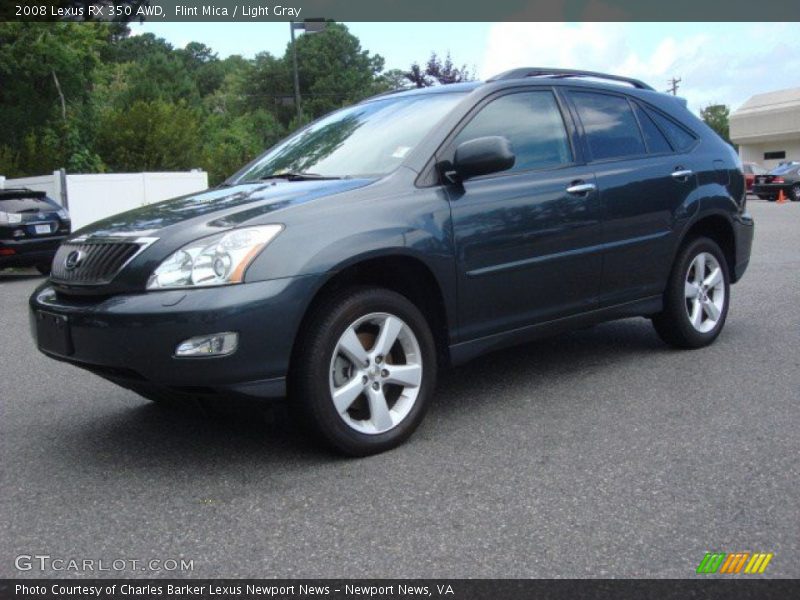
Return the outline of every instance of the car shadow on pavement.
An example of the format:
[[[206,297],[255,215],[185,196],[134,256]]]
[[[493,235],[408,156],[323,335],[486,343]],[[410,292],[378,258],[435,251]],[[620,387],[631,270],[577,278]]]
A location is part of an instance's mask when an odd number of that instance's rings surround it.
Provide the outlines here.
[[[40,274],[36,271],[31,270],[19,271],[4,271],[0,270],[0,285],[4,282],[19,281],[25,281],[39,279],[45,280],[45,276]]]
[[[505,389],[527,389],[535,395],[537,382],[555,384],[568,379],[572,382],[583,379],[596,377],[613,364],[634,360],[638,357],[673,351],[657,337],[649,320],[639,318],[610,322],[498,351],[477,358],[466,364],[441,373],[437,393],[430,411],[444,415],[461,413],[469,406],[479,409],[501,400],[497,393],[498,387]]]
[[[223,410],[198,406],[167,408],[148,403],[118,410],[110,410],[94,418],[73,425],[72,435],[60,438],[62,459],[86,464],[87,459],[103,469],[184,469],[257,464],[282,469],[337,462],[343,459],[317,443],[290,412],[286,403],[242,402],[233,409]],[[428,416],[438,421],[480,419],[480,411],[495,409],[503,400],[502,389],[530,390],[538,403],[550,401],[536,395],[536,382],[595,377],[611,364],[630,360],[645,353],[669,352],[646,321],[640,319],[612,323],[496,352],[476,359],[468,364],[442,373]],[[126,405],[137,397],[123,391]]]

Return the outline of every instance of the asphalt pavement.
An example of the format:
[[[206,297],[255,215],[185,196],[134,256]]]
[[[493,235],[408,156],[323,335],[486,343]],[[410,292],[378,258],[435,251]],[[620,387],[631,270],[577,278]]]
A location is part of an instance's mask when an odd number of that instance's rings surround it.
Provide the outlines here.
[[[757,228],[751,265],[742,282],[732,287],[732,302],[725,330],[712,348],[679,352],[663,345],[646,319],[625,320],[492,354],[443,375],[428,417],[409,443],[393,451],[366,459],[341,459],[313,445],[280,413],[262,418],[257,410],[220,417],[190,411],[167,411],[77,368],[48,359],[36,351],[28,331],[27,296],[42,279],[31,271],[0,274],[0,577],[173,576],[224,577],[692,577],[706,551],[775,553],[765,576],[800,578],[800,204],[749,203]],[[157,571],[129,561],[192,560],[193,571]],[[76,571],[68,561],[101,560],[110,571]],[[115,572],[112,560],[126,560],[125,570]]]

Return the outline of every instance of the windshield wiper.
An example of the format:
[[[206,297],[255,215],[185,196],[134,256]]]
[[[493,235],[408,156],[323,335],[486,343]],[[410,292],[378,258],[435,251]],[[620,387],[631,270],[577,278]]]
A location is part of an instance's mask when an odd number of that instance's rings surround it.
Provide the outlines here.
[[[326,176],[314,173],[302,172],[283,172],[279,173],[274,173],[270,175],[259,177],[259,180],[282,179],[289,181],[327,180],[335,180],[342,179],[341,177],[333,176]]]

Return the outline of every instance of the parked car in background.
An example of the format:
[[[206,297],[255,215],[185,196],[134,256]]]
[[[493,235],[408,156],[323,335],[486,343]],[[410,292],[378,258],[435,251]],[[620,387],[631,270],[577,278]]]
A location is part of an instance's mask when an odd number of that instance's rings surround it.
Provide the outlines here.
[[[63,243],[54,260],[52,276],[30,296],[32,333],[45,355],[76,365],[160,403],[202,402],[218,396],[289,397],[323,438],[343,453],[365,456],[397,446],[417,428],[433,395],[438,367],[464,363],[484,353],[562,331],[626,317],[648,317],[665,343],[685,349],[710,345],[724,328],[733,284],[743,276],[749,262],[755,224],[747,212],[744,177],[735,151],[676,99],[637,80],[570,70],[523,68],[482,81],[383,94],[317,120],[263,154],[217,188],[144,207],[90,224]],[[716,370],[713,354],[690,360]]]
[[[800,202],[800,161],[792,161],[783,163],[765,175],[757,175],[752,190],[759,198],[774,201],[778,198],[780,191],[783,191],[785,196],[789,199],[796,202]]]
[[[758,164],[750,162],[745,162],[743,165],[743,170],[745,177],[746,186],[747,192],[751,192],[756,175],[763,175],[768,173],[768,170]]]
[[[68,212],[43,192],[22,188],[0,189],[0,269],[11,267],[35,267],[41,274],[49,274],[52,261],[58,247],[71,232],[71,222]]]

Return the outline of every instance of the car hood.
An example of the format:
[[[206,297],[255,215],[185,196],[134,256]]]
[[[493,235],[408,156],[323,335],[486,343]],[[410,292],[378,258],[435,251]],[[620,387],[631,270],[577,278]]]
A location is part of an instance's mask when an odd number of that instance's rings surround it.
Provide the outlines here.
[[[374,179],[345,179],[341,180],[324,180],[296,181],[272,180],[210,189],[202,192],[160,202],[115,215],[93,223],[76,232],[74,237],[114,237],[121,236],[146,237],[154,234],[161,235],[170,230],[188,226],[192,229],[223,229],[248,224],[259,224],[263,222],[274,222],[282,217],[271,214],[287,212],[294,206],[340,194],[372,183]]]

